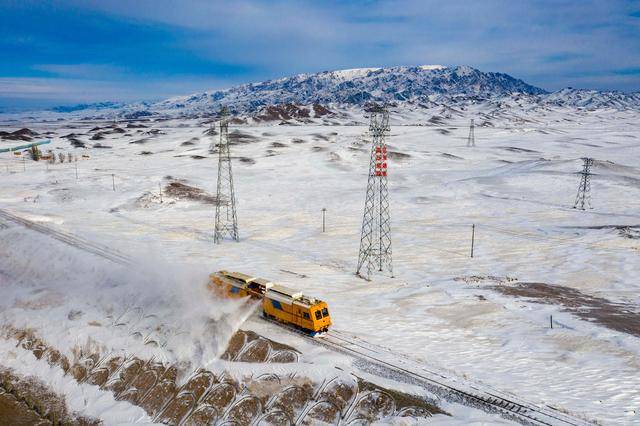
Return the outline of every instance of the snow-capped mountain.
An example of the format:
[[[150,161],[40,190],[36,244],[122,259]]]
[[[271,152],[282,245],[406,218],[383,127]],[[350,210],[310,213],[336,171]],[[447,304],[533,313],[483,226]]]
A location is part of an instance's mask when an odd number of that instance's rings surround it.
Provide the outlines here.
[[[605,108],[622,109],[640,109],[640,92],[628,93],[617,91],[602,91],[579,89],[567,88],[559,91],[548,94],[543,99],[545,104],[550,105],[579,107],[590,109],[601,109]]]
[[[412,67],[364,68],[304,74],[256,83],[245,84],[223,90],[209,91],[186,96],[175,97],[153,103],[145,102],[125,105],[119,108],[117,104],[103,103],[107,108],[92,108],[91,105],[71,108],[57,108],[57,112],[75,112],[86,117],[116,117],[133,119],[160,114],[164,115],[189,117],[214,115],[223,106],[228,106],[233,114],[253,118],[259,121],[318,118],[333,111],[362,106],[372,102],[381,102],[393,105],[396,109],[447,108],[464,108],[470,105],[486,104],[488,110],[527,110],[541,108],[615,109],[620,110],[629,109],[640,110],[640,92],[632,93],[575,89],[569,88],[551,93],[503,73],[483,72],[468,66],[447,67],[438,65],[423,65]]]
[[[461,96],[466,98],[473,97],[485,98],[520,93],[535,95],[547,93],[542,89],[537,88],[506,74],[480,71],[467,66],[449,67],[434,65],[412,67],[368,68],[322,72],[314,74],[304,74],[258,83],[246,84],[229,89],[173,98],[152,105],[152,109],[161,110],[188,109],[205,110],[217,106],[226,105],[237,112],[251,112],[269,105],[287,104],[306,105],[317,104],[324,105],[335,104],[360,105],[370,102],[380,102],[395,103],[400,102],[429,103],[439,98]]]

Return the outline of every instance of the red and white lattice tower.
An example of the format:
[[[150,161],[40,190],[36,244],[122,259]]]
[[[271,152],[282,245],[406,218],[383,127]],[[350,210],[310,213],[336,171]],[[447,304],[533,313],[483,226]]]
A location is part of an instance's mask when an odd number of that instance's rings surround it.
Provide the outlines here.
[[[387,177],[387,148],[385,144],[381,146],[375,146],[375,154],[376,159],[375,166],[375,176],[382,177]]]
[[[389,112],[385,107],[375,106],[369,110],[370,114],[370,125],[369,129],[372,139],[372,145],[364,213],[362,225],[359,255],[356,274],[365,278],[370,279],[372,270],[376,269],[381,272],[385,271],[393,277],[391,240],[390,235],[390,223],[389,200],[387,180],[388,168],[387,161],[388,161],[386,140],[390,132],[389,121]]]

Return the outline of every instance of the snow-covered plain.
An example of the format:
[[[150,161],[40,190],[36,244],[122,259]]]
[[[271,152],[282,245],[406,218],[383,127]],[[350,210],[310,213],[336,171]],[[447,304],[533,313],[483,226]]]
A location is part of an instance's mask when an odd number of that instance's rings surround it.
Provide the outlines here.
[[[85,254],[73,254],[64,271],[54,266],[62,259],[48,258],[47,239],[13,225],[0,230],[0,278],[2,321],[36,329],[46,338],[68,347],[90,335],[102,345],[121,345],[116,336],[105,336],[90,326],[60,320],[71,310],[103,312],[140,304],[164,318],[168,330],[186,332],[190,339],[174,341],[161,356],[197,364],[209,363],[221,349],[202,334],[205,318],[219,319],[231,331],[246,316],[239,307],[222,307],[201,294],[209,272],[221,269],[237,270],[269,278],[328,301],[335,327],[439,368],[447,369],[532,400],[610,424],[640,422],[640,339],[579,319],[556,306],[533,303],[499,294],[488,287],[507,277],[523,282],[540,282],[571,287],[588,294],[640,307],[640,244],[613,228],[591,229],[600,225],[640,225],[640,113],[634,111],[549,109],[479,118],[483,112],[470,107],[464,114],[444,116],[436,127],[426,120],[442,112],[435,109],[392,113],[390,173],[391,212],[395,278],[376,276],[369,283],[354,276],[369,154],[366,119],[354,108],[335,125],[323,125],[321,121],[291,125],[260,124],[234,125],[231,130],[242,134],[232,149],[241,241],[212,244],[213,206],[164,196],[161,204],[158,192],[173,178],[214,193],[218,158],[207,151],[212,139],[203,133],[210,126],[194,118],[141,123],[162,131],[156,135],[144,135],[150,128],[132,128],[98,142],[111,148],[85,150],[91,156],[76,163],[49,165],[20,161],[5,153],[1,160],[0,209],[97,241],[138,259],[135,271],[82,259]],[[75,133],[88,144],[91,127],[112,124],[76,121],[42,122],[35,121],[10,125],[57,133],[52,145],[56,152],[86,153],[59,136]],[[593,211],[572,210],[583,155],[597,159],[592,183]],[[24,305],[48,280],[57,284],[44,299],[57,307],[33,311]],[[469,118],[492,123],[476,128],[476,148],[465,147]],[[475,257],[469,258],[471,225],[476,224]],[[261,320],[253,316],[243,327],[266,330]],[[321,233],[321,208],[327,208],[327,232]],[[494,277],[466,283],[459,278],[471,276]],[[549,329],[550,314],[557,325]]]

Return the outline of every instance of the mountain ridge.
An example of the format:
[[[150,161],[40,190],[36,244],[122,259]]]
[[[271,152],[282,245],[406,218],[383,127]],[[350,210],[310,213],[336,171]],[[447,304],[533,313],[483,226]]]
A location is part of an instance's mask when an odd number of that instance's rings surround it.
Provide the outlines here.
[[[155,104],[159,109],[178,109],[188,105],[192,107],[202,106],[225,105],[238,112],[252,112],[269,105],[286,104],[310,105],[315,104],[333,104],[362,105],[369,102],[411,102],[415,103],[430,102],[441,96],[478,96],[485,97],[515,93],[542,94],[548,92],[503,73],[483,72],[468,66],[447,67],[434,65],[423,65],[411,67],[365,68],[307,73],[261,82],[244,84],[227,89],[170,98]]]
[[[484,102],[495,104],[526,103],[528,108],[568,107],[572,108],[599,109],[607,108],[640,110],[640,92],[603,91],[567,88],[552,93],[504,73],[480,71],[469,66],[418,65],[381,68],[362,68],[306,73],[259,82],[247,83],[221,90],[199,92],[185,96],[178,96],[155,102],[143,102],[128,104],[118,109],[111,108],[115,114],[124,118],[133,118],[148,115],[163,114],[187,116],[206,116],[215,113],[223,106],[227,106],[234,114],[251,116],[262,114],[270,107],[281,105],[363,106],[368,103],[375,102],[401,106],[407,104],[428,107],[441,104],[454,106]],[[57,111],[80,111],[81,107],[58,107]],[[96,110],[104,110],[108,102],[102,102]]]

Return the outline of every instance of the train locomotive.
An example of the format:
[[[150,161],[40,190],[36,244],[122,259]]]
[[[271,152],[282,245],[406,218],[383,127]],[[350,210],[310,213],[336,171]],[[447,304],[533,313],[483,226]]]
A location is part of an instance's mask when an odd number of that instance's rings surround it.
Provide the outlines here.
[[[309,297],[298,291],[272,282],[265,279],[253,277],[239,272],[231,272],[223,270],[210,275],[209,279],[208,288],[223,297],[238,298],[249,297],[262,300],[262,314],[264,318],[282,323],[287,326],[295,328],[313,336],[328,331],[331,321],[327,303],[321,300]]]

